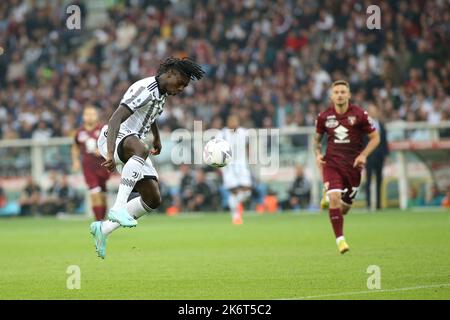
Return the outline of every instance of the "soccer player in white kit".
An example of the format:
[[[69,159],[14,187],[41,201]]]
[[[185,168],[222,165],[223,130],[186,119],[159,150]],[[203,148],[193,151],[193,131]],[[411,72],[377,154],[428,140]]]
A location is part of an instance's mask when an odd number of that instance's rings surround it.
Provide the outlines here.
[[[228,165],[222,168],[224,187],[230,192],[229,194],[228,203],[232,218],[232,223],[238,225],[243,223],[243,203],[250,197],[252,184],[251,177],[251,173],[247,161],[247,153],[248,137],[247,130],[239,126],[239,118],[235,115],[230,115],[227,120],[227,127],[223,128],[217,136],[219,138],[226,140],[230,145],[232,150],[233,158],[232,162]]]
[[[162,203],[158,183],[158,175],[149,157],[149,153],[156,155],[160,153],[162,147],[158,129],[155,120],[162,113],[167,96],[180,94],[191,80],[198,80],[202,78],[204,73],[200,66],[188,58],[181,59],[169,57],[160,65],[156,76],[148,77],[138,81],[129,87],[122,99],[119,106],[110,119],[108,125],[103,127],[98,142],[98,147],[101,154],[106,160],[102,164],[110,171],[118,170],[121,175],[121,179],[116,200],[108,214],[108,220],[91,223],[91,233],[94,237],[96,250],[99,257],[104,258],[106,254],[106,239],[109,234],[120,227],[133,227],[137,225],[137,219],[146,213],[154,210]],[[146,135],[150,130],[153,135],[153,148],[151,152],[143,141]],[[129,201],[130,194],[134,189],[141,195]]]

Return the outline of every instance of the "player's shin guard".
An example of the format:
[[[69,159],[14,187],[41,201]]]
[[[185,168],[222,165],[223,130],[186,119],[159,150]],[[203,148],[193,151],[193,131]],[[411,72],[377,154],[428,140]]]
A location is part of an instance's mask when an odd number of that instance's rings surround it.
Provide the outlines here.
[[[340,209],[338,208],[330,208],[329,211],[330,220],[335,234],[336,239],[342,236],[343,236],[343,225],[344,221],[343,216]]]
[[[114,210],[125,207],[130,194],[132,191],[137,181],[141,178],[143,165],[144,165],[145,161],[143,158],[134,155],[127,161],[122,170],[121,179],[116,200],[112,208]]]

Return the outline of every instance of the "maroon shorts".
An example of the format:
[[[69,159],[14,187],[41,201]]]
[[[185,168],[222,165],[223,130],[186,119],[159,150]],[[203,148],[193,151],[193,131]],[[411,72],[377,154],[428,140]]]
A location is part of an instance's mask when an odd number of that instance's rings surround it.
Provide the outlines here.
[[[333,166],[327,166],[326,163],[323,167],[323,179],[325,187],[328,192],[336,191],[340,191],[342,195],[342,201],[347,204],[351,205],[357,193],[361,180],[361,170],[355,169],[337,168]]]
[[[86,183],[88,186],[89,190],[96,190],[104,192],[106,191],[106,183],[109,178],[109,174],[107,170],[102,167],[95,170],[85,170],[83,171]]]

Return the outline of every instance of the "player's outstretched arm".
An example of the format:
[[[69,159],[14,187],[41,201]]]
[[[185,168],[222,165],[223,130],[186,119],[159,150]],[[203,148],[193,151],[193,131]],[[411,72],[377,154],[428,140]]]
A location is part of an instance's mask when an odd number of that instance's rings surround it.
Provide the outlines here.
[[[369,140],[367,146],[355,160],[353,167],[361,169],[365,166],[367,158],[375,149],[379,144],[380,142],[380,137],[378,131],[374,131],[368,134],[368,136]]]
[[[107,146],[107,156],[106,161],[101,164],[106,167],[110,171],[115,171],[114,155],[115,145],[117,137],[120,127],[121,123],[125,121],[132,114],[131,110],[127,107],[125,105],[121,104],[111,117],[108,123]]]
[[[162,148],[162,144],[161,141],[158,127],[155,120],[152,124],[151,126],[151,130],[153,135],[153,150],[152,148],[151,153],[152,155],[156,155],[160,154]]]

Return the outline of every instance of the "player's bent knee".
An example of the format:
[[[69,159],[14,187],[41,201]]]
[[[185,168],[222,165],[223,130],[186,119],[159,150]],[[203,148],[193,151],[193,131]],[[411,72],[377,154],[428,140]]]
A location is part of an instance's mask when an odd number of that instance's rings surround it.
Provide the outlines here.
[[[162,203],[162,199],[159,193],[147,197],[143,199],[145,204],[151,208],[153,209],[157,209]]]

